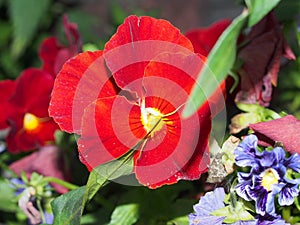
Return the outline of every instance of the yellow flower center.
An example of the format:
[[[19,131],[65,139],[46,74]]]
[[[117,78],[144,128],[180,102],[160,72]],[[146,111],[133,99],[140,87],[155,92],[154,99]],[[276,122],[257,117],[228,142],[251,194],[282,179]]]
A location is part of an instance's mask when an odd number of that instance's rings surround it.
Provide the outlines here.
[[[164,116],[158,109],[149,107],[147,108],[145,108],[145,101],[143,98],[141,106],[141,121],[147,133],[152,137],[154,136],[154,133],[162,129],[164,124],[163,120],[163,116]]]
[[[272,168],[270,168],[266,169],[261,175],[262,175],[262,185],[267,191],[271,191],[271,187],[273,184],[277,184],[279,179],[280,179],[279,175],[278,175],[277,171]]]
[[[26,131],[32,131],[36,129],[39,125],[39,118],[34,115],[30,113],[26,113],[23,120],[23,126]]]

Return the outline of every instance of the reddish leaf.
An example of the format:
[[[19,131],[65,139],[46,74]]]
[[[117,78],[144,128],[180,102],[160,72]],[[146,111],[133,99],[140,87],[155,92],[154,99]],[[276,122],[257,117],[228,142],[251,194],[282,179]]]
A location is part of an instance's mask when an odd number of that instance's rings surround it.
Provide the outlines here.
[[[272,85],[277,86],[277,78],[280,65],[280,62],[282,55],[288,59],[295,59],[294,55],[289,47],[286,43],[279,23],[272,12],[254,26],[249,34],[245,39],[245,43],[250,42],[244,47],[243,47],[239,53],[239,58],[243,60],[243,65],[239,72],[241,79],[241,89],[234,100],[237,102],[252,104],[258,103],[263,106],[268,106],[271,99],[272,91]]]
[[[23,170],[26,173],[29,178],[32,172],[36,172],[44,176],[52,176],[66,181],[70,181],[70,174],[66,167],[61,153],[59,149],[55,146],[46,146],[31,154],[13,163],[9,166],[11,170],[15,172],[16,174],[20,175]],[[54,183],[50,183],[55,189],[59,193],[65,193],[69,190],[64,187]]]
[[[299,148],[300,144],[300,120],[291,115],[289,115],[278,119],[272,120],[270,121],[253,124],[250,125],[250,128],[255,131],[255,133],[258,137],[260,141],[260,144],[264,145],[268,144],[269,145],[274,145],[275,142],[281,142],[288,151],[292,153],[296,153],[300,154]]]

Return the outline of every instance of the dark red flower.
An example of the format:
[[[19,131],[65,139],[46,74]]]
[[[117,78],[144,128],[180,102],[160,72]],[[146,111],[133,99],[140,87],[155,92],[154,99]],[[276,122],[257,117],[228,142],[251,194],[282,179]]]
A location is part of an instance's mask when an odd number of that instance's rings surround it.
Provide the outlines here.
[[[91,170],[102,164],[118,158],[130,151],[134,151],[133,156],[134,171],[140,183],[151,188],[156,188],[165,184],[172,184],[181,179],[198,179],[202,173],[207,171],[209,160],[208,140],[211,128],[211,114],[208,101],[199,109],[198,113],[187,119],[182,119],[181,112],[205,59],[194,52],[191,42],[167,21],[144,16],[143,17],[129,16],[118,29],[116,33],[105,46],[104,51],[85,52],[66,62],[62,69],[56,78],[49,109],[50,114],[63,130],[81,135],[78,144],[81,161]]]
[[[55,37],[51,37],[45,40],[41,45],[39,55],[43,62],[42,69],[30,68],[23,71],[16,81],[0,81],[0,106],[3,110],[0,117],[0,129],[9,127],[10,130],[6,139],[8,148],[11,153],[15,153],[33,150],[45,145],[54,141],[54,131],[59,128],[56,123],[49,117],[48,110],[51,92],[54,84],[54,79],[64,62],[76,54],[81,48],[81,43],[76,24],[70,23],[65,15],[63,21],[65,32],[69,43],[68,47],[60,45]]]
[[[289,47],[286,42],[279,23],[276,18],[273,12],[271,12],[251,29],[250,33],[245,37],[244,42],[246,44],[239,52],[238,56],[243,62],[242,68],[238,71],[241,78],[241,89],[236,96],[235,101],[248,104],[253,104],[257,103],[263,106],[268,106],[271,99],[272,91],[272,86],[277,86],[277,78],[280,66],[280,61],[282,57],[289,59],[295,59],[295,56]]]
[[[43,63],[42,70],[47,71],[55,77],[61,68],[64,63],[69,59],[74,56],[79,52],[81,52],[82,45],[80,36],[78,30],[76,23],[69,23],[67,15],[66,14],[63,18],[64,31],[69,45],[68,46],[64,46],[59,43],[56,37],[50,37],[44,40],[41,45],[39,51],[39,56]]]
[[[50,95],[53,87],[54,79],[50,74],[39,69],[31,68],[23,71],[16,81],[12,81],[15,86],[13,94],[5,92],[7,101],[2,103],[6,110],[6,115],[2,118],[1,122],[4,123],[6,122],[10,129],[9,133],[6,139],[8,148],[11,153],[15,153],[32,150],[44,145],[50,141],[54,141],[54,131],[59,128],[54,121],[49,116],[47,111],[50,99]],[[12,83],[6,81],[4,82],[0,82],[0,85],[8,87]],[[5,90],[2,88],[1,92]]]

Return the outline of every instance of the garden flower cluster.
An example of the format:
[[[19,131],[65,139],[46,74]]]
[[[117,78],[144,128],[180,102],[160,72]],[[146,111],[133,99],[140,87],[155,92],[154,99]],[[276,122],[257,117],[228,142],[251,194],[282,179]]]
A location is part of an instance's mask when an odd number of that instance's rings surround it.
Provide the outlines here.
[[[281,4],[275,0],[262,4],[260,0],[245,0],[241,14],[234,19],[222,19],[206,27],[194,28],[183,33],[169,21],[148,16],[129,15],[118,22],[115,33],[109,37],[101,50],[97,44],[82,42],[80,29],[64,15],[62,27],[65,35],[65,44],[56,37],[49,37],[43,40],[38,49],[37,59],[42,66],[23,69],[15,80],[5,79],[0,81],[0,106],[2,110],[0,117],[0,136],[5,146],[0,152],[0,224],[73,224],[116,224],[120,225],[149,224],[221,225],[225,224],[242,225],[279,225],[300,224],[300,203],[299,199],[300,171],[300,120],[286,109],[277,113],[269,107],[278,96],[274,89],[280,81],[279,71],[285,66],[289,69],[284,73],[299,74],[299,54],[294,45],[300,46],[299,30],[296,31],[297,40],[291,44],[283,27],[286,21],[280,17]],[[11,6],[11,13],[21,7],[15,0]],[[83,33],[82,38],[88,38],[87,33]],[[244,112],[235,114],[238,109]],[[231,135],[227,140],[223,138]]]
[[[254,134],[247,135],[234,151],[235,163],[242,171],[246,169],[251,170],[248,172],[237,172],[237,185],[231,188],[233,193],[229,193],[241,199],[236,202],[228,201],[226,208],[224,202],[226,202],[225,193],[223,187],[216,188],[213,192],[206,193],[204,197],[201,197],[199,203],[194,206],[195,213],[189,215],[189,220],[191,225],[210,224],[226,224],[222,222],[233,224],[288,224],[281,216],[278,211],[281,207],[293,205],[295,199],[299,194],[299,189],[300,179],[295,177],[299,176],[299,165],[300,156],[296,153],[286,157],[287,154],[282,147],[276,147],[272,149],[265,149],[261,152],[258,148],[258,139]],[[255,203],[255,210],[247,215],[247,210],[244,204],[243,200]],[[225,209],[231,207],[230,211]]]

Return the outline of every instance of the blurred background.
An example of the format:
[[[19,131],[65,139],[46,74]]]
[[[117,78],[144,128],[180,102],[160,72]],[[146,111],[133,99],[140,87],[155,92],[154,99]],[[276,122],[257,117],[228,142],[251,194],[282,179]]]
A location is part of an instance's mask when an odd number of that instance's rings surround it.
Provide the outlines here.
[[[122,23],[125,17],[132,14],[141,15],[148,15],[165,19],[169,21],[183,32],[201,26],[207,26],[217,20],[223,18],[233,18],[241,12],[242,6],[237,4],[235,0],[213,0],[209,1],[203,0],[191,0],[187,1],[175,0],[170,1],[148,0],[80,0],[0,0],[0,79],[11,78],[16,78],[24,68],[40,66],[37,54],[38,47],[44,38],[51,35],[59,36],[63,44],[65,42],[62,27],[62,15],[68,14],[70,22],[77,23],[84,44],[91,43],[101,49],[105,43],[115,31],[118,25]]]

